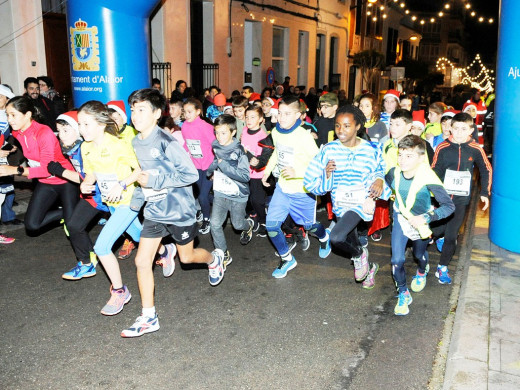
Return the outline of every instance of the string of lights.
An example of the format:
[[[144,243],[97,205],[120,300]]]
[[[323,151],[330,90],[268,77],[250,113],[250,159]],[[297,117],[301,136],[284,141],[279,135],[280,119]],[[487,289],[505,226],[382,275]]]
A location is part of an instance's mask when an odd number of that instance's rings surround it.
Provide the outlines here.
[[[436,67],[438,71],[443,72],[448,68],[452,68],[452,73],[457,75],[461,84],[465,84],[483,91],[490,91],[494,90],[495,77],[491,75],[495,72],[487,68],[482,62],[479,54],[477,54],[471,64],[466,67],[457,67],[450,61],[446,57],[442,57],[437,60]],[[472,76],[467,72],[475,68],[478,72],[477,76]]]
[[[426,24],[427,22],[434,23],[437,21],[437,17],[425,18],[419,17],[416,12],[411,11],[404,0],[368,0],[367,9],[367,15],[372,17],[372,21],[377,21],[377,18],[375,10],[379,9],[381,18],[386,19],[388,16],[387,11],[389,7],[393,5],[404,9],[404,13],[409,16],[413,22],[417,22],[422,25]],[[463,7],[468,13],[469,17],[481,23],[487,23],[492,24],[495,22],[494,18],[484,16],[473,9],[473,6],[469,0],[449,0],[443,5],[442,9],[435,13],[439,19],[443,17],[454,7],[454,2],[460,2]]]

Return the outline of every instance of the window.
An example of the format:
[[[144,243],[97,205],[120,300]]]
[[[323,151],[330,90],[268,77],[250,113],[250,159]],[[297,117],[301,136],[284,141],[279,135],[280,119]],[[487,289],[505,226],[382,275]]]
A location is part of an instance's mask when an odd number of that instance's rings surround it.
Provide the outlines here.
[[[288,41],[288,29],[283,27],[273,26],[273,33],[272,56],[272,66],[275,72],[275,76],[278,82],[282,81],[284,77],[288,75],[287,63]]]

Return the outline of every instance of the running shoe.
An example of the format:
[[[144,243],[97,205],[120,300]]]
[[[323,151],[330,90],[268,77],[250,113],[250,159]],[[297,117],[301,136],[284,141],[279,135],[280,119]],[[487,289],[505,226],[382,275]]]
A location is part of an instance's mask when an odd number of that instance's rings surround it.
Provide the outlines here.
[[[69,271],[63,274],[62,278],[66,280],[79,280],[85,278],[92,277],[96,275],[96,269],[94,264],[84,265],[80,260],[76,266]]]
[[[382,233],[379,231],[374,232],[371,236],[372,240],[376,242],[381,241],[382,237]]]
[[[229,252],[229,250],[226,250],[224,254],[224,261],[223,259],[224,270],[226,270],[227,266],[232,263],[233,260]]]
[[[362,283],[362,288],[368,289],[372,289],[374,287],[375,283],[375,276],[377,273],[379,269],[379,265],[376,263],[371,263],[370,270],[367,276],[363,282]]]
[[[129,302],[131,298],[131,295],[126,285],[121,288],[116,290],[110,288],[111,297],[105,306],[102,308],[101,313],[104,315],[110,316],[115,315],[122,311],[125,304]]]
[[[118,253],[118,258],[124,260],[124,259],[128,259],[131,255],[132,251],[135,249],[135,245],[132,240],[126,239],[125,240],[119,252]]]
[[[327,229],[325,229],[327,236],[327,240],[325,241],[321,241],[320,239],[319,257],[323,259],[327,258],[330,254],[331,253],[330,236],[330,231],[327,227]]]
[[[403,316],[409,314],[409,307],[408,307],[413,301],[412,297],[408,290],[404,291],[406,292],[400,292],[398,297],[398,301],[394,309],[394,314],[397,315]]]
[[[292,234],[291,237],[286,237],[288,246],[288,252],[292,252],[292,251],[296,246],[297,245],[296,241],[292,239]],[[277,250],[276,252],[275,250],[275,256],[280,257],[280,255]]]
[[[309,249],[310,245],[310,241],[308,233],[307,233],[303,227],[299,227],[298,230],[295,235],[296,235],[296,240],[298,243],[299,241],[303,251],[307,251]]]
[[[439,265],[435,274],[435,276],[439,279],[439,283],[442,284],[451,284],[452,280],[452,279],[449,274],[447,266],[441,266]]]
[[[175,263],[174,259],[177,251],[175,244],[165,244],[165,251],[156,262],[156,264],[161,266],[163,270],[163,277],[170,277],[174,273],[175,269]]]
[[[96,267],[98,263],[98,260],[97,256],[94,251],[90,251],[92,252],[89,252],[90,261],[93,266]]]
[[[368,236],[366,235],[359,235],[359,240],[362,247],[367,248],[368,246]]]
[[[204,234],[208,234],[210,231],[210,220],[208,219],[204,219],[202,222],[201,226],[199,229],[199,233]]]
[[[103,226],[107,223],[107,219],[103,218],[100,218],[98,222],[98,225]]]
[[[430,269],[430,265],[428,262],[425,267],[425,275],[426,277],[429,273]]]
[[[257,236],[260,237],[265,237],[267,236],[267,232],[265,224],[260,224],[258,229],[257,230]]]
[[[202,223],[203,219],[203,214],[201,210],[197,210],[196,215],[196,219],[197,223]]]
[[[15,240],[15,238],[8,237],[0,234],[0,244],[10,244],[14,242]]]
[[[294,256],[291,255],[291,260],[281,260],[277,268],[273,271],[272,276],[275,278],[283,278],[288,274],[286,273],[296,267],[297,263],[294,257]]]
[[[355,280],[358,281],[363,281],[367,276],[369,272],[368,251],[366,248],[362,248],[363,252],[361,256],[353,258],[354,268],[354,272]]]
[[[224,252],[220,249],[215,249],[212,254],[214,261],[210,264],[214,265],[208,265],[209,275],[209,281],[210,285],[215,286],[219,284],[222,280],[224,276],[225,268],[223,263],[225,258]]]
[[[251,241],[253,232],[254,225],[254,221],[251,219],[247,219],[249,226],[248,230],[245,230],[241,232],[240,241],[241,245],[246,245]]]
[[[255,214],[253,215],[249,215],[248,220],[254,221],[253,222],[253,232],[257,232],[260,226],[260,224],[257,220],[257,215]]]
[[[125,338],[129,338],[142,336],[144,334],[154,332],[160,329],[157,313],[154,317],[146,317],[142,315],[138,317],[132,326],[126,329],[121,332],[121,336]]]
[[[444,243],[444,237],[440,237],[442,238],[439,238],[435,241],[436,245],[437,248],[439,252],[442,252],[443,247]]]
[[[418,271],[417,271],[416,275],[412,278],[411,287],[412,291],[416,292],[420,292],[425,288],[427,280],[426,278],[426,274],[420,275]]]

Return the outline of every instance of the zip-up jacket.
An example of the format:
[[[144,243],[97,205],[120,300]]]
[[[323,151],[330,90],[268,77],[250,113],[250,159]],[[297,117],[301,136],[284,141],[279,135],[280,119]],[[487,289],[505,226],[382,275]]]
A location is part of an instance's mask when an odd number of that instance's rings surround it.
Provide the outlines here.
[[[479,170],[481,181],[481,188],[480,195],[490,198],[492,179],[492,168],[490,163],[485,154],[484,150],[472,139],[469,141],[461,144],[457,144],[452,141],[450,136],[450,138],[439,144],[436,150],[431,167],[436,172],[440,179],[444,182],[446,170],[461,171],[467,171],[472,174],[475,163]],[[460,202],[469,203],[470,196],[464,196],[452,195],[453,202]]]

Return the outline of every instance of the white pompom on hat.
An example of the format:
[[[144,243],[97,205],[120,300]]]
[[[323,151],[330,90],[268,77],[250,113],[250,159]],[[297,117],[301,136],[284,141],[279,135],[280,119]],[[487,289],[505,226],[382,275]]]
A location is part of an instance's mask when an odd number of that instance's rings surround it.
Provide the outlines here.
[[[77,133],[78,137],[80,136],[79,131],[78,118],[77,111],[70,111],[59,115],[56,119],[57,120],[63,120],[68,123],[70,127],[74,129]]]

